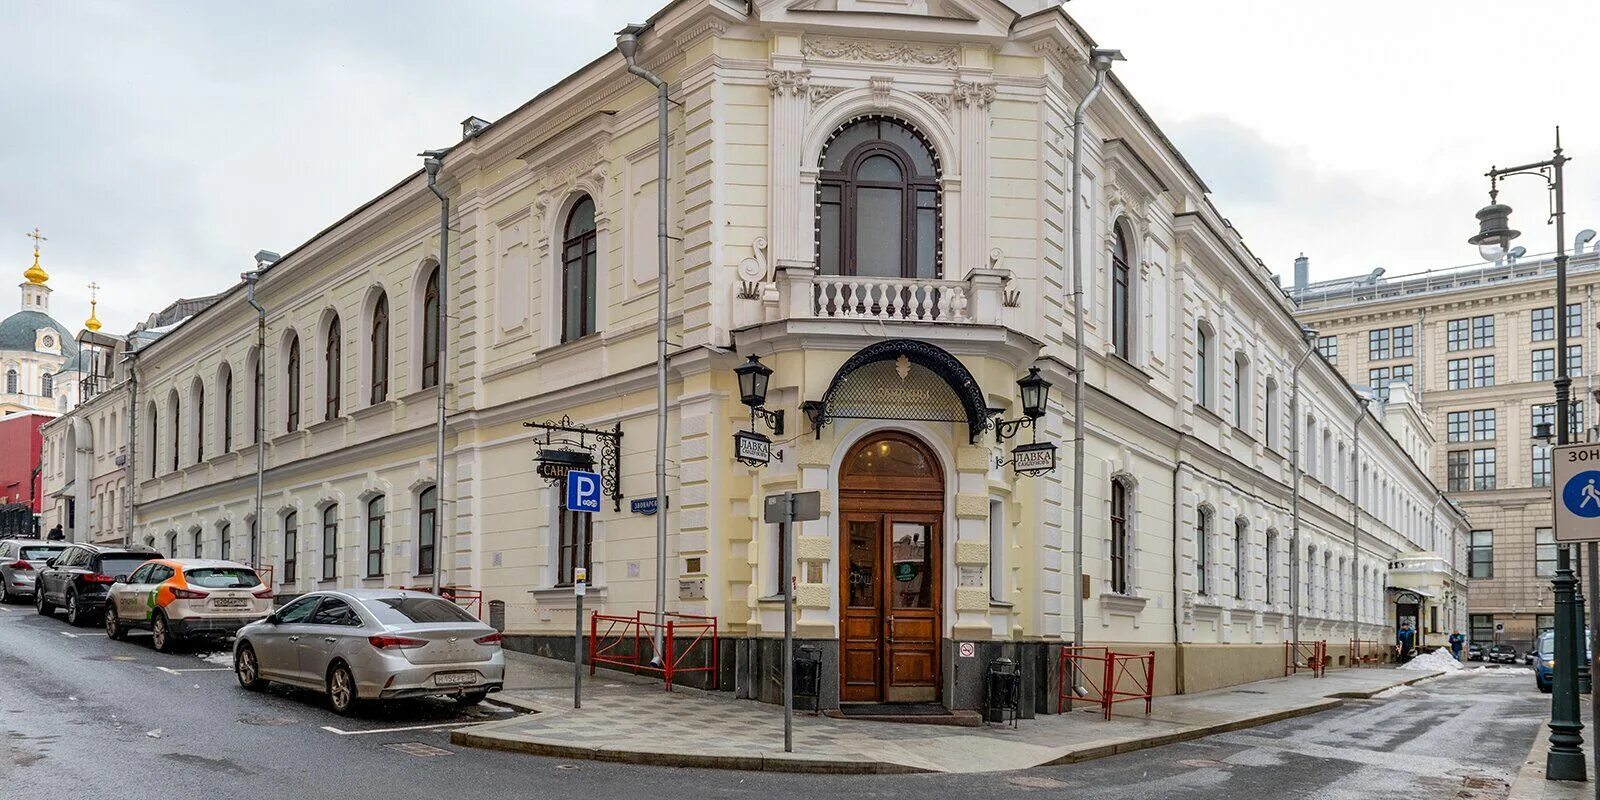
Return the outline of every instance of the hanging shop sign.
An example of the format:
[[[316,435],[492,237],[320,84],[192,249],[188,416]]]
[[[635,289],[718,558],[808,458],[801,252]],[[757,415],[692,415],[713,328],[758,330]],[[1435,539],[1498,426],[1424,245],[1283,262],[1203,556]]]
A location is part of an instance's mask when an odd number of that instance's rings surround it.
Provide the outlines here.
[[[596,472],[600,477],[601,494],[612,499],[615,511],[621,512],[622,498],[620,483],[620,440],[623,434],[620,421],[610,429],[592,428],[575,424],[565,415],[558,421],[524,422],[523,427],[544,431],[536,441],[540,448],[536,457],[536,473],[551,486],[565,485],[570,472]]]
[[[1010,463],[1018,474],[1033,476],[1048,473],[1055,469],[1057,449],[1056,444],[1049,442],[1042,442],[1019,445],[1012,450]]]
[[[571,470],[589,470],[593,465],[593,454],[587,450],[551,449],[541,449],[537,458],[537,475],[551,481],[558,481],[567,477]]]
[[[738,461],[750,466],[764,466],[771,462],[772,456],[771,440],[764,435],[750,431],[741,430],[734,433],[735,456]]]

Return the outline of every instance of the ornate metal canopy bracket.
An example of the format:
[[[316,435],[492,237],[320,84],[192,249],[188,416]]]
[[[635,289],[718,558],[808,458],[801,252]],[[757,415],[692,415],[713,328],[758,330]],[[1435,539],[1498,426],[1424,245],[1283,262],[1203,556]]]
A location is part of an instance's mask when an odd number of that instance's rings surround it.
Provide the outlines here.
[[[545,431],[536,441],[544,448],[575,448],[574,452],[589,453],[591,465],[595,448],[599,448],[598,471],[602,480],[602,489],[614,500],[614,510],[621,512],[622,492],[620,486],[620,443],[623,433],[620,421],[608,430],[577,425],[566,414],[558,421],[524,422],[523,427]],[[565,471],[573,465],[566,460],[544,477],[552,487],[564,480]]]

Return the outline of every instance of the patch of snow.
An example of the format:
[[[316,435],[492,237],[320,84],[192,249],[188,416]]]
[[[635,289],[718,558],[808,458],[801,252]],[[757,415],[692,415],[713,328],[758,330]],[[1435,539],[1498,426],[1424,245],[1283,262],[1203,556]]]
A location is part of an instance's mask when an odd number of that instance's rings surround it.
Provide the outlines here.
[[[1450,655],[1448,651],[1441,649],[1413,657],[1410,661],[1400,666],[1398,669],[1416,671],[1441,672],[1449,673],[1458,672],[1464,669],[1463,665]]]
[[[204,662],[215,665],[231,667],[233,664],[232,654],[228,652],[213,652],[209,653],[199,654],[197,657]]]

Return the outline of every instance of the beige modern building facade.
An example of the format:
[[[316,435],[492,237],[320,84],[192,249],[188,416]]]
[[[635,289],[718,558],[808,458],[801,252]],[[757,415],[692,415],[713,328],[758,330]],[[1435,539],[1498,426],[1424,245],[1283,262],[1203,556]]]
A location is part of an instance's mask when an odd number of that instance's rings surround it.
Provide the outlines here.
[[[786,561],[795,576],[798,636],[823,659],[821,703],[925,701],[972,709],[990,659],[1005,655],[1021,666],[1028,712],[1053,709],[1058,650],[1081,626],[1084,643],[1157,653],[1157,692],[1191,691],[1281,674],[1286,639],[1327,639],[1338,658],[1352,639],[1391,641],[1390,566],[1402,554],[1436,554],[1466,528],[1428,479],[1433,440],[1397,406],[1377,414],[1302,340],[1292,304],[1207,197],[1207,187],[1115,77],[1086,120],[1084,179],[1085,467],[1081,548],[1073,529],[1068,190],[1071,112],[1092,82],[1089,36],[1058,6],[1038,0],[680,0],[663,7],[640,37],[639,61],[670,84],[668,175],[656,170],[656,92],[609,52],[491,125],[471,119],[437,175],[451,208],[448,254],[440,270],[439,201],[419,171],[268,266],[254,286],[265,327],[239,285],[138,353],[135,537],[164,549],[215,556],[252,534],[281,594],[338,586],[451,585],[481,595],[512,647],[570,656],[578,578],[587,576],[586,613],[650,617],[664,565],[668,612],[717,618],[723,689],[772,700],[783,617],[778,578]],[[657,292],[669,292],[669,346],[665,565],[658,563],[654,498]],[[753,354],[772,370],[765,408],[786,413],[782,432],[755,422],[772,443],[768,464],[736,461],[734,435],[753,426],[733,370]],[[538,460],[553,449],[588,450],[605,480],[601,510],[590,517],[563,509],[561,479]],[[791,552],[762,517],[764,497],[787,490],[822,492],[821,519],[800,524]],[[996,418],[1023,418],[1018,382],[1033,366],[1054,387],[1041,419],[1001,442]],[[1013,447],[1034,440],[1058,444],[1062,462],[1034,477],[1015,472]],[[656,280],[657,180],[668,180],[669,281]],[[622,434],[614,451],[590,435],[545,436],[540,420]],[[442,483],[437,481],[435,408],[441,383],[448,403]],[[1383,475],[1383,493],[1357,496],[1359,475]],[[256,513],[255,463],[264,447],[265,493]],[[1306,472],[1295,503],[1296,453]]]
[[[1522,651],[1532,646],[1538,633],[1553,626],[1554,612],[1551,584],[1557,558],[1552,529],[1550,444],[1534,436],[1539,423],[1555,424],[1556,320],[1554,266],[1550,257],[1525,257],[1519,249],[1500,261],[1391,277],[1379,270],[1362,277],[1304,284],[1294,290],[1302,322],[1317,330],[1324,355],[1352,382],[1382,395],[1386,386],[1402,383],[1415,387],[1438,445],[1428,462],[1431,475],[1465,511],[1471,523],[1466,565],[1470,594],[1466,632],[1476,643],[1507,643]],[[1567,365],[1572,378],[1571,441],[1586,441],[1596,423],[1595,353],[1600,352],[1600,256],[1593,231],[1583,231],[1571,245]]]

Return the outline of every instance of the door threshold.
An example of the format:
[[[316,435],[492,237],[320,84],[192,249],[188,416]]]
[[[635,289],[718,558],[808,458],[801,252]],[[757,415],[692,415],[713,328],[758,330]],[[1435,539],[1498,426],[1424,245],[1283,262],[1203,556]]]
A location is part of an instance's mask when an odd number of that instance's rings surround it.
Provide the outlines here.
[[[950,710],[937,703],[843,703],[839,708],[823,711],[826,716],[838,719],[968,727],[978,727],[982,725],[982,715],[972,710]]]

